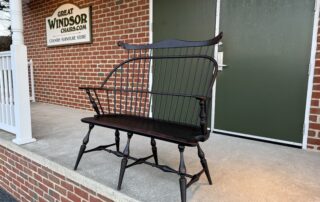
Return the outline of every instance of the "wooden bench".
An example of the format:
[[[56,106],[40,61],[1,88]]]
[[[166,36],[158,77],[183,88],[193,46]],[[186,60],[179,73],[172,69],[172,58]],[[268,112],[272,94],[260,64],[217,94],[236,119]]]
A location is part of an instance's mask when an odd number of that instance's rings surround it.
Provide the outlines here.
[[[168,40],[146,45],[132,45],[121,42],[117,44],[124,49],[128,59],[118,65],[112,70],[99,87],[80,87],[88,96],[96,115],[92,117],[83,118],[81,121],[89,124],[89,130],[83,140],[74,169],[76,170],[83,154],[89,152],[103,150],[122,158],[117,190],[120,190],[125,171],[129,167],[143,163],[160,169],[165,172],[179,174],[180,180],[181,201],[186,201],[186,189],[200,178],[201,174],[205,173],[210,185],[212,182],[204,153],[200,147],[199,142],[204,142],[209,138],[208,119],[210,112],[212,88],[218,72],[217,62],[212,58],[214,46],[222,39],[222,33],[212,39],[205,41],[192,41]],[[178,149],[180,153],[180,162],[178,170],[159,164],[156,143],[156,139],[178,144]],[[87,150],[86,146],[89,141],[90,132],[95,125],[115,129],[115,143],[100,146]],[[134,134],[151,138],[152,155],[142,158],[132,157],[129,153],[130,140]],[[195,175],[187,174],[183,153],[186,146],[197,147],[200,160],[203,169]],[[120,151],[120,131],[127,132],[128,140],[123,152]],[[154,163],[147,160],[154,157]],[[115,150],[108,149],[115,145]],[[128,164],[129,158],[134,163]],[[185,178],[190,178],[189,183]]]

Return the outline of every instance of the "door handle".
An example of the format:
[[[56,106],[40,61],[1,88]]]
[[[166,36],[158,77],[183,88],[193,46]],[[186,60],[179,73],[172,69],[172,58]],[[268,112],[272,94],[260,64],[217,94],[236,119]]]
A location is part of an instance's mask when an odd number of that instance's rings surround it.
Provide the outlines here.
[[[218,52],[217,58],[218,62],[217,60],[218,64],[218,70],[221,71],[224,69],[222,68],[229,66],[225,64],[223,64],[223,57],[224,53],[221,51],[222,52]]]
[[[227,67],[229,65],[223,64],[219,64],[218,67],[224,68],[222,67]]]

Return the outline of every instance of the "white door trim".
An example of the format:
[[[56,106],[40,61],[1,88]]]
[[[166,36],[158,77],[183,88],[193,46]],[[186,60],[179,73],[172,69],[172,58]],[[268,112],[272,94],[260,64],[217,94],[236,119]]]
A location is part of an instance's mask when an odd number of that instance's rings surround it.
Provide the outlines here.
[[[152,44],[153,42],[153,0],[149,0],[149,44]],[[152,59],[151,61],[149,71],[149,91],[151,91],[152,87],[153,80],[152,69]],[[150,93],[149,98],[149,117],[152,117],[152,98]],[[152,54],[150,50],[149,54]]]
[[[311,50],[309,66],[308,85],[307,89],[306,104],[305,115],[304,119],[303,134],[303,140],[302,147],[303,149],[307,149],[307,144],[309,125],[309,118],[311,105],[312,93],[313,86],[314,72],[316,58],[317,42],[318,28],[319,16],[319,12],[320,0],[315,0],[314,18],[313,29],[312,43]]]
[[[214,128],[215,118],[215,108],[216,90],[216,85],[217,79],[214,83],[212,90],[212,96],[211,113],[211,130],[212,132],[215,127]],[[216,3],[216,12],[215,29],[215,36],[217,36],[219,34],[220,30],[220,6],[221,0],[217,0]],[[218,60],[218,45],[214,46],[214,59],[220,64]]]
[[[222,130],[217,129],[215,130],[214,131],[214,132],[219,133],[223,133],[232,135],[242,137],[250,138],[254,139],[267,141],[270,142],[280,143],[289,145],[298,146],[302,146],[302,143],[298,143],[289,141],[280,140],[272,138],[261,137],[253,135],[246,134],[237,132],[234,132]]]

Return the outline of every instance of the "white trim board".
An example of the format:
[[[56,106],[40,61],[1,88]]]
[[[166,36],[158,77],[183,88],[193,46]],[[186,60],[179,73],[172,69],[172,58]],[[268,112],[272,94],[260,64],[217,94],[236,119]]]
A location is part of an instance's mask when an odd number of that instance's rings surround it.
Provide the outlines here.
[[[308,83],[306,101],[305,115],[304,119],[303,136],[303,140],[302,147],[303,149],[307,149],[307,144],[309,125],[309,119],[311,104],[312,91],[313,87],[314,72],[316,56],[317,48],[317,40],[318,30],[319,14],[320,0],[315,0],[314,18],[313,31],[312,41],[310,58],[309,67]]]
[[[298,146],[302,146],[302,144],[300,143],[293,142],[281,140],[271,138],[261,137],[253,135],[247,134],[236,132],[226,131],[224,130],[214,129],[213,132],[220,133],[228,134],[241,137],[245,137],[254,139],[267,141],[272,142],[285,144],[289,145]]]
[[[216,90],[216,85],[217,79],[214,83],[212,90],[211,113],[211,128],[214,129],[215,119],[215,108]],[[220,5],[221,0],[217,0],[216,3],[216,11],[215,28],[215,36],[217,36],[219,34],[220,30],[220,13],[221,3]],[[218,56],[218,46],[217,44],[214,48],[214,58],[218,63],[219,65]]]
[[[153,42],[153,0],[149,0],[149,44],[152,44]],[[149,76],[149,91],[151,91],[153,82],[152,65],[152,60],[150,61]],[[152,98],[150,93],[149,96],[149,117],[152,117]],[[152,53],[150,50],[149,54],[151,55]]]

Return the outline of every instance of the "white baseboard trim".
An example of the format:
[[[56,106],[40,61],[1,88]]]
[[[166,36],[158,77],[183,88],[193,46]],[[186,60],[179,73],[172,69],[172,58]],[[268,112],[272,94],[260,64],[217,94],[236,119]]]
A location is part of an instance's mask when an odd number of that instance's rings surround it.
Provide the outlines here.
[[[271,138],[261,137],[253,135],[247,134],[237,132],[225,131],[227,130],[214,129],[213,132],[223,133],[232,135],[241,137],[245,137],[254,139],[267,141],[276,143],[280,143],[289,145],[298,146],[302,146],[302,143],[298,143],[289,141],[280,140]]]

